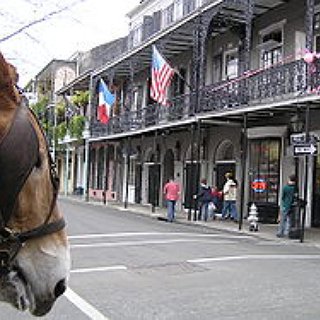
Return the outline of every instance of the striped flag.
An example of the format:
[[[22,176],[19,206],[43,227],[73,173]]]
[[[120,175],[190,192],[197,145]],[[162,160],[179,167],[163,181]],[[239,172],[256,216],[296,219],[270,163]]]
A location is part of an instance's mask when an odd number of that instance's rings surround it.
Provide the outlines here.
[[[106,84],[103,80],[104,79],[100,79],[99,88],[99,92],[98,113],[98,120],[104,124],[108,123],[110,116],[110,111],[111,107],[115,101],[115,97],[109,90]]]
[[[174,74],[174,70],[160,54],[156,47],[153,45],[152,65],[151,70],[151,74],[152,78],[151,80],[150,97],[157,102],[163,105],[167,105],[167,90],[170,85],[172,78]]]

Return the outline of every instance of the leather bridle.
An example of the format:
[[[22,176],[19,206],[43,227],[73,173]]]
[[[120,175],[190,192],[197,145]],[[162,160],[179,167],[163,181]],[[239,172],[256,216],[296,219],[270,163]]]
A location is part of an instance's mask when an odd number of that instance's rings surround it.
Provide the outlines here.
[[[32,171],[35,167],[39,166],[40,157],[39,150],[39,140],[33,124],[31,123],[30,116],[34,118],[40,129],[45,140],[46,140],[43,130],[38,120],[32,111],[25,106],[20,105],[15,112],[14,120],[4,136],[0,138],[0,277],[7,275],[10,271],[14,269],[13,262],[14,259],[25,242],[33,239],[42,237],[62,230],[65,226],[65,220],[62,218],[49,223],[55,206],[58,193],[59,182],[54,161],[53,161],[47,144],[47,156],[49,164],[51,181],[53,189],[53,195],[49,211],[43,223],[37,227],[27,231],[21,232],[16,232],[8,227],[8,223],[14,212],[16,205],[16,200],[25,182]]]

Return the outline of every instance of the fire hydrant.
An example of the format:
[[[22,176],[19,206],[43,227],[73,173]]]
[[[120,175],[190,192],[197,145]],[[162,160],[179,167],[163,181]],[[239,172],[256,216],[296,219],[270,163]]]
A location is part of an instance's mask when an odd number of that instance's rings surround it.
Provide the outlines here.
[[[253,231],[257,232],[259,230],[258,221],[258,214],[256,205],[253,202],[250,207],[248,219],[247,219],[250,225],[249,226],[249,231]]]

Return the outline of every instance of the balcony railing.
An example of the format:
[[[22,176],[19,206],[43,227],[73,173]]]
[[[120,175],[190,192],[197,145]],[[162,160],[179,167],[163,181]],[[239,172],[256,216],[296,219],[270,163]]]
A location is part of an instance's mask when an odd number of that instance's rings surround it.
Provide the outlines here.
[[[93,137],[102,136],[140,130],[150,127],[179,122],[197,114],[214,113],[219,113],[235,109],[240,109],[252,105],[263,104],[287,101],[296,97],[320,91],[320,62],[318,61],[308,68],[308,65],[302,60],[292,62],[271,67],[267,69],[248,73],[238,78],[209,86],[203,87],[197,94],[193,93],[178,96],[170,100],[169,106],[164,106],[157,104],[153,104],[137,110],[126,113],[120,116],[116,116],[112,117],[107,125],[103,125],[95,122],[91,127]]]

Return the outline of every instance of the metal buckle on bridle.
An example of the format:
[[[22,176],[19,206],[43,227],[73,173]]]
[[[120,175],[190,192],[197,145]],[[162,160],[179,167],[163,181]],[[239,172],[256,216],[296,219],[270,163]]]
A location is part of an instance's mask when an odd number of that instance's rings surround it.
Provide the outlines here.
[[[11,229],[10,229],[6,227],[0,229],[0,276],[4,276],[8,274],[10,272],[11,268],[11,262],[14,258],[18,252],[22,245]]]

